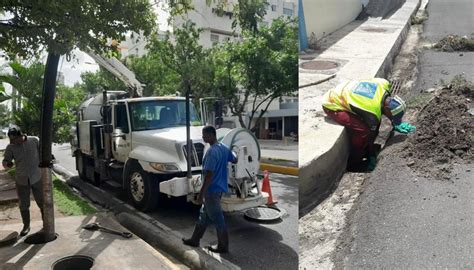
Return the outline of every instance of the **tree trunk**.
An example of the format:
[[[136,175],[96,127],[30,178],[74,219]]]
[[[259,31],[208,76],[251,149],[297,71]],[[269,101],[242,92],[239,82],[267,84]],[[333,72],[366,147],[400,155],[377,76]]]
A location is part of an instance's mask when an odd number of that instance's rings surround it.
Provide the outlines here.
[[[17,100],[16,102],[17,96],[17,91],[14,86],[13,88],[12,86],[12,101],[11,99],[12,105],[12,113],[15,113],[17,110]]]
[[[56,84],[58,64],[60,56],[50,52],[47,59],[43,84],[42,108],[41,117],[40,140],[40,167],[43,184],[43,189],[44,203],[43,207],[44,211],[43,222],[45,242],[51,241],[55,239],[54,209],[52,189],[52,179],[51,175],[52,159],[53,111],[54,101],[56,89]]]

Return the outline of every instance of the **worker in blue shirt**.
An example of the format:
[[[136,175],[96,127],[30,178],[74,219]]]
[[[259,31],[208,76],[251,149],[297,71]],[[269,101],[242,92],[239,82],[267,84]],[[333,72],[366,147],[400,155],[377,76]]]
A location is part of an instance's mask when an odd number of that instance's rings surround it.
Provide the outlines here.
[[[216,228],[218,240],[217,246],[209,246],[208,249],[213,252],[222,253],[228,252],[229,243],[228,234],[220,201],[223,193],[228,192],[228,170],[227,168],[228,162],[236,163],[237,159],[230,149],[223,144],[218,142],[216,136],[216,129],[212,126],[205,126],[202,131],[202,137],[205,142],[211,144],[203,159],[203,172],[204,182],[197,199],[197,204],[203,204],[200,210],[200,214],[192,235],[190,239],[183,239],[184,244],[191,246],[198,247],[200,240],[204,234],[206,229],[209,224],[213,224]]]

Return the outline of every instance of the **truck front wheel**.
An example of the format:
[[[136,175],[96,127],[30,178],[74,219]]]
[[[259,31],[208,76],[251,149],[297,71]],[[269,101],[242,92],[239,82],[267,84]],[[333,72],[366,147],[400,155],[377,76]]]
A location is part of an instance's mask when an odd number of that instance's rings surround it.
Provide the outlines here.
[[[153,176],[143,170],[139,164],[133,164],[127,176],[127,188],[128,194],[134,206],[140,210],[144,212],[148,212],[154,210],[158,204],[159,192],[159,181],[154,181]]]

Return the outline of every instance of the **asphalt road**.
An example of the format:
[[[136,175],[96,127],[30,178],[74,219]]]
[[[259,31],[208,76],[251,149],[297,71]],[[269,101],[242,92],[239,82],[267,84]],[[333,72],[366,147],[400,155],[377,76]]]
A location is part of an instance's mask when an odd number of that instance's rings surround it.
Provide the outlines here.
[[[278,174],[270,174],[270,181],[273,195],[278,207],[283,209],[288,213],[277,223],[260,224],[246,220],[242,213],[227,214],[225,218],[229,229],[230,241],[230,253],[222,256],[226,259],[239,266],[243,269],[298,269],[298,181],[297,177]],[[199,211],[198,207],[178,199],[168,200],[158,207],[156,211],[148,214],[165,225],[174,229],[186,236],[191,235]],[[53,146],[53,152],[59,164],[71,172],[77,174],[71,152],[68,144]],[[215,228],[209,227],[200,245],[216,244]],[[125,196],[117,194],[121,199]]]
[[[345,248],[336,255],[336,268],[359,269],[387,268],[408,269],[432,268],[469,269],[474,268],[474,183],[472,179],[473,164],[458,165],[453,172],[449,181],[444,181],[420,176],[406,166],[406,162],[399,157],[395,150],[400,150],[401,143],[387,148],[373,173],[369,176],[364,185],[363,191],[348,218],[350,224],[338,240],[338,245]],[[429,18],[425,23],[424,36],[432,42],[437,41],[448,34],[472,35],[474,3],[472,0],[460,0],[452,1],[430,0],[428,7]],[[415,89],[425,89],[438,86],[440,79],[448,79],[463,72],[469,80],[474,81],[474,62],[473,53],[459,52],[448,53],[426,50],[421,53],[418,67],[420,72]]]

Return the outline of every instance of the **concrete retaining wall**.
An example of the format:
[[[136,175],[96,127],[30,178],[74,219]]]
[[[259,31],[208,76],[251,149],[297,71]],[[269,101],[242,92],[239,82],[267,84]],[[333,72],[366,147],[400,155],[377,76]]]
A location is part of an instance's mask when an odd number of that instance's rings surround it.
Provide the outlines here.
[[[335,31],[352,21],[358,16],[362,9],[362,4],[360,0],[303,0],[304,13],[305,17],[306,30],[309,41],[314,43],[316,41],[311,37],[315,37],[317,40]]]

